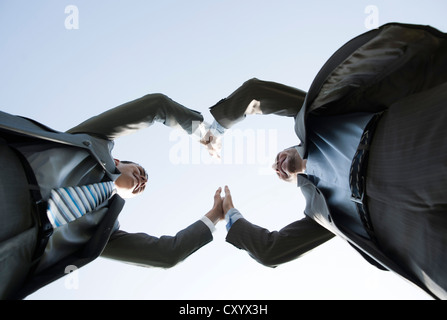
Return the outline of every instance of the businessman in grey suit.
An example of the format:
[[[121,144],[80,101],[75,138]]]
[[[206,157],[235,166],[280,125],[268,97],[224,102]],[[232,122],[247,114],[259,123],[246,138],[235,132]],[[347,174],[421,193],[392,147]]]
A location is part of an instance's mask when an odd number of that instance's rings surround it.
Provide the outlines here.
[[[301,143],[279,153],[272,166],[280,179],[296,183],[306,198],[305,217],[277,231],[272,232],[248,222],[233,205],[230,192],[227,187],[223,208],[226,214],[228,233],[226,240],[238,248],[245,250],[256,260],[268,266],[274,266],[295,259],[337,235],[344,239],[371,263],[383,270],[390,270],[409,280],[436,298],[447,299],[447,61],[447,36],[432,27],[392,23],[354,38],[338,50],[320,70],[307,93],[282,84],[254,79],[245,82],[240,88],[211,108],[211,112],[224,131],[251,114],[273,114],[295,118],[295,131]]]
[[[72,266],[79,268],[101,256],[145,266],[172,267],[212,240],[212,232],[215,224],[222,218],[220,188],[215,192],[213,208],[199,220],[172,236],[154,237],[143,233],[133,234],[119,229],[118,216],[124,205],[124,198],[134,197],[144,191],[147,181],[147,174],[141,166],[135,163],[114,159],[111,153],[115,139],[146,127],[158,120],[168,126],[181,128],[191,135],[194,129],[193,122],[203,122],[202,115],[179,104],[162,94],[150,94],[98,115],[65,132],[58,132],[32,120],[0,112],[0,175],[0,285],[0,298],[5,299],[16,299],[23,298],[49,283],[65,275],[65,267]],[[47,208],[53,191],[60,187],[89,185],[101,182],[112,183],[115,192],[105,202],[78,218],[56,227],[50,220]],[[68,217],[72,213],[64,213]]]

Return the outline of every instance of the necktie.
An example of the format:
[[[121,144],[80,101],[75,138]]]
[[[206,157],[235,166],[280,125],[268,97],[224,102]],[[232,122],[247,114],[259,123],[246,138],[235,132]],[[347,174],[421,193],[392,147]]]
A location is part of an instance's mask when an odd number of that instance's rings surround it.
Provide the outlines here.
[[[114,189],[114,183],[110,181],[108,182],[100,183],[82,186],[67,187],[52,189],[48,203],[47,215],[54,229],[79,218],[85,214],[94,210],[105,201],[108,200],[113,193]]]

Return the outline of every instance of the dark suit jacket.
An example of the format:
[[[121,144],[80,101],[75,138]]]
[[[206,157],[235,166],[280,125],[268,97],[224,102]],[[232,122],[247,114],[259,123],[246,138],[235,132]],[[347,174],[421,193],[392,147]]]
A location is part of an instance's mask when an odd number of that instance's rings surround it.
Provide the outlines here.
[[[185,108],[162,94],[151,94],[110,110],[88,120],[67,132],[58,132],[32,120],[12,115],[0,111],[0,134],[14,135],[18,139],[32,140],[37,144],[43,141],[87,150],[104,172],[109,181],[114,181],[120,173],[115,166],[113,158],[110,152],[113,146],[113,140],[120,136],[151,125],[155,121],[160,121],[167,125],[172,127],[180,125],[186,132],[191,133],[192,127],[192,121],[203,121],[201,114],[193,110]],[[170,267],[188,256],[202,246],[212,240],[212,234],[204,223],[197,221],[187,228],[181,231],[174,237],[166,236],[158,238],[143,234],[130,234],[120,230],[114,230],[115,223],[124,205],[124,200],[116,194],[109,201],[104,215],[89,241],[78,249],[72,254],[34,275],[13,298],[22,298],[49,283],[65,275],[65,266],[74,265],[79,268],[101,255],[126,262],[149,266]]]
[[[446,35],[430,27],[392,23],[365,33],[351,40],[337,51],[325,64],[315,78],[307,94],[303,91],[280,84],[253,79],[246,82],[240,88],[211,108],[211,113],[222,126],[228,128],[244,118],[247,107],[253,99],[259,101],[262,114],[276,114],[295,118],[295,131],[301,143],[296,147],[302,158],[307,158],[307,131],[312,129],[306,126],[307,116],[311,113],[318,116],[362,111],[377,112],[385,110],[390,106],[409,95],[419,92],[425,92],[447,81],[446,51]],[[366,259],[380,268],[393,271],[419,286],[430,294],[435,296],[420,279],[410,274],[389,257],[374,243],[352,233],[334,220],[328,207],[324,196],[304,174],[299,174],[298,184],[306,199],[305,218],[292,224],[275,233],[253,225],[243,218],[236,221],[228,233],[227,240],[238,248],[245,249],[257,260],[271,266],[296,258],[336,235],[340,236],[360,252]]]

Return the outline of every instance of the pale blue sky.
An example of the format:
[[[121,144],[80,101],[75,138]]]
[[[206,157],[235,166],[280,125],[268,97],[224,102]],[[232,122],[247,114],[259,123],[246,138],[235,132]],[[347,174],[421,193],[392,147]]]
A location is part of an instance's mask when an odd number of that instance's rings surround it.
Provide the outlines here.
[[[391,21],[428,24],[447,32],[446,1],[294,1],[236,0],[102,1],[47,1],[0,0],[0,110],[33,118],[59,130],[65,130],[96,114],[149,93],[161,92],[188,107],[202,112],[206,120],[213,121],[207,109],[252,77],[283,83],[306,91],[320,68],[333,52],[353,37],[365,32],[366,6],[373,5],[378,8],[380,25]],[[381,272],[368,265],[348,244],[339,239],[334,239],[301,258],[274,269],[265,268],[226,242],[224,223],[219,223],[212,242],[172,269],[142,268],[100,258],[78,272],[78,289],[67,289],[66,277],[38,291],[29,299],[425,299],[430,298],[419,289],[390,273]],[[234,203],[249,220],[273,231],[303,217],[304,203],[299,189],[265,173],[266,163],[208,163],[207,154],[201,154],[202,163],[173,164],[170,153],[180,138],[159,123],[141,132],[117,140],[113,155],[142,163],[149,173],[150,183],[144,196],[128,201],[120,217],[122,228],[131,232],[145,232],[157,236],[174,234],[199,218],[211,208],[214,191],[220,186],[229,185],[233,194]],[[256,132],[256,139],[262,138],[258,132],[276,130],[277,139],[269,152],[273,155],[280,150],[298,143],[291,118],[254,116],[239,124],[236,128]],[[79,30],[66,30],[64,23],[67,15],[64,11],[67,5],[75,5],[79,10]],[[190,145],[192,153],[198,146]]]

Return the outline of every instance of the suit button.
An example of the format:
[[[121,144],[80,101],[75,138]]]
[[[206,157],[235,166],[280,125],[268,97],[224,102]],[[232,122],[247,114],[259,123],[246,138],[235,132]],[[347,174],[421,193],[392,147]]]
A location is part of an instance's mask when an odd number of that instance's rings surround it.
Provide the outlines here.
[[[83,141],[83,143],[84,145],[89,147],[91,144],[91,142],[87,140]]]

